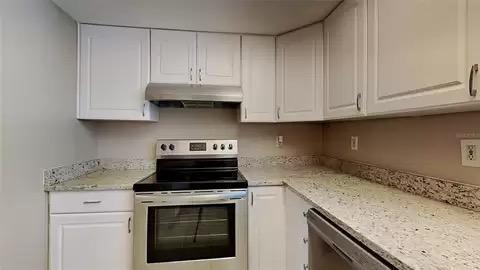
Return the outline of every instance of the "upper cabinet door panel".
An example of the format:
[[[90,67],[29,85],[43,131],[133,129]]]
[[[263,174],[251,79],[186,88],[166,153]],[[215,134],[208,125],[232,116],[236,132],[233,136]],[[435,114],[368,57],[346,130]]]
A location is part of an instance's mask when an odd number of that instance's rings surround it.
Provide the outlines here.
[[[480,65],[480,1],[476,0],[468,0],[468,39],[469,40],[468,47],[468,69],[467,71],[469,76],[473,65]],[[477,73],[473,72],[472,75],[472,89],[477,89],[476,98],[480,101],[480,69]]]
[[[277,50],[277,115],[280,121],[309,121],[322,120],[323,96],[323,33],[321,23],[313,26],[306,28],[278,37]]]
[[[367,10],[366,0],[347,0],[340,5],[326,20],[324,25],[325,85],[326,103],[325,114],[328,119],[351,117],[363,115],[365,108],[363,104],[363,98],[366,87],[367,72],[366,61],[367,53],[366,48],[366,32]]]
[[[389,0],[368,0],[369,25],[368,82],[369,96],[368,109],[369,113],[376,114],[387,112],[402,112],[464,102],[470,99],[467,93],[465,81],[466,77],[466,16],[467,12],[466,0],[411,0],[407,1]]]
[[[79,118],[86,119],[141,120],[145,120],[145,107],[144,99],[145,89],[149,79],[150,46],[149,39],[149,30],[142,29],[87,25],[80,25],[80,41],[79,110]]]
[[[241,122],[274,122],[275,108],[275,38],[264,36],[242,36],[242,87],[244,95],[244,100],[242,103],[242,113]]]
[[[197,33],[198,49],[198,64],[197,68],[198,76],[198,83],[201,84],[218,85],[239,86],[241,77],[240,42],[240,35],[210,33]]]
[[[157,30],[152,30],[151,35],[151,81],[157,83],[196,83],[196,32],[177,31]]]

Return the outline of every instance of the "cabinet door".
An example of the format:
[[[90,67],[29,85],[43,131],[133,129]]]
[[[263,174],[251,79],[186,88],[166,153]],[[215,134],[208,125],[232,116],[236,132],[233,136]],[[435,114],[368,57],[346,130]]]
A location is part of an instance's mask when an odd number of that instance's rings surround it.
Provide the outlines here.
[[[179,83],[192,84],[196,83],[196,32],[159,30],[152,30],[151,35],[151,81],[157,83]]]
[[[472,86],[469,85],[469,89],[476,89],[476,95],[477,100],[480,100],[480,1],[476,0],[468,0],[468,40],[469,40],[468,47],[468,76],[471,72],[472,80]],[[475,66],[473,65],[478,65],[479,71],[475,72],[475,69],[471,69]],[[472,96],[475,94],[472,92]]]
[[[146,86],[149,80],[150,45],[149,40],[149,30],[145,29],[87,25],[80,25],[79,48],[80,52],[79,59],[79,91],[78,118],[83,119],[135,120],[155,120],[158,116],[150,112],[154,107],[144,100]]]
[[[50,270],[133,270],[132,230],[131,225],[133,213],[129,212],[117,212],[115,213],[62,214],[50,215],[50,240],[49,242]]]
[[[304,270],[306,265],[308,267],[308,226],[306,216],[306,214],[312,206],[306,201],[287,188],[285,193],[286,217],[286,246],[287,270]]]
[[[279,121],[309,121],[322,120],[323,116],[323,37],[322,24],[318,24],[278,37],[277,42],[277,116]]]
[[[242,86],[244,97],[241,107],[241,122],[275,122],[275,41],[274,37],[260,36],[242,36]]]
[[[240,35],[210,33],[197,33],[198,49],[198,84],[216,85],[235,86],[240,86],[241,69],[240,58]]]
[[[285,270],[285,230],[284,226],[285,222],[284,209],[283,187],[278,186],[274,187],[260,187],[250,188],[249,195],[250,201],[248,219],[249,224],[248,245],[249,261],[249,270]]]
[[[366,36],[367,7],[366,0],[346,0],[324,21],[324,32],[325,100],[325,118],[330,119],[334,119],[361,116],[365,113],[364,99],[366,88],[367,72],[366,59],[367,55]]]
[[[466,31],[467,11],[466,0],[412,0],[408,1],[386,0],[368,0],[368,103],[367,107],[368,113],[373,115],[435,109],[443,106],[462,103],[472,100],[468,93],[466,81]]]

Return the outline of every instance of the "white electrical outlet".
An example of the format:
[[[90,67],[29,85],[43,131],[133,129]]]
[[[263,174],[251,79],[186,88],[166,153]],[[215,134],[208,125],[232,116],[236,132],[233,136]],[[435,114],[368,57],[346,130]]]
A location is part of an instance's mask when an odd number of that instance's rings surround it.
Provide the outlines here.
[[[478,151],[480,151],[480,139],[476,140],[472,140],[468,139],[470,140],[461,140],[461,144],[462,164],[463,166],[474,167],[480,167],[480,159]]]
[[[358,151],[358,136],[352,136],[351,139],[351,150],[356,151]]]
[[[276,142],[276,146],[279,147],[281,147],[283,144],[284,140],[283,136],[277,136]]]

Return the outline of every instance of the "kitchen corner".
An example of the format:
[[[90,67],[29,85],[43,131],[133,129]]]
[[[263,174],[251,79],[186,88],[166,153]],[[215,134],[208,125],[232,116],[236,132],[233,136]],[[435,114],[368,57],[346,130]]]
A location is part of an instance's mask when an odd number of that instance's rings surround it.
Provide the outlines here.
[[[337,170],[330,169],[324,165],[337,164],[342,161],[326,157],[321,157],[316,160],[324,163],[312,163],[305,166],[290,163],[290,166],[282,166],[277,163],[273,166],[239,168],[241,172],[249,182],[249,186],[284,186],[312,205],[334,223],[399,269],[480,269],[480,242],[471,240],[480,238],[480,213],[403,191],[399,189],[340,172],[338,166],[334,166]],[[477,198],[470,201],[469,208],[478,209],[479,188],[475,192]],[[454,190],[443,190],[445,197],[449,197]],[[418,181],[416,185],[427,185],[422,181]],[[377,175],[377,181],[382,182],[381,175]],[[264,160],[253,164],[267,164]],[[417,175],[416,179],[425,180]]]
[[[480,0],[181,0],[116,1],[112,0],[0,0],[0,218],[0,270],[480,270]]]

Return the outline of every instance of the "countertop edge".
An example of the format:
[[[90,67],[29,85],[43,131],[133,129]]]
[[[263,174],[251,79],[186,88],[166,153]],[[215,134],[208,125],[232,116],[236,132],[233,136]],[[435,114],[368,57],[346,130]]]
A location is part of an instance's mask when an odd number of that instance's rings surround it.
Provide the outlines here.
[[[339,219],[334,215],[329,212],[315,202],[310,199],[301,192],[296,189],[288,183],[288,180],[283,180],[283,185],[302,198],[311,204],[319,211],[329,219],[337,225],[349,233],[353,237],[378,254],[400,270],[414,270],[414,269],[401,261],[393,255],[387,251],[381,248],[376,244],[365,237]]]
[[[122,182],[120,183],[102,184],[100,179],[98,184],[81,184],[82,178],[88,176],[89,174],[66,181],[49,185],[44,185],[43,192],[70,192],[93,191],[98,191],[121,190],[133,190],[133,186],[136,182],[141,181],[151,176],[156,171],[148,170],[138,170],[141,171],[145,171],[145,175],[143,175],[134,179],[129,183]],[[77,185],[65,186],[65,183],[68,183],[72,181],[76,181],[80,182]],[[130,170],[128,170],[103,169],[103,171],[116,171],[121,172]],[[90,173],[97,173],[102,170],[98,170]]]

